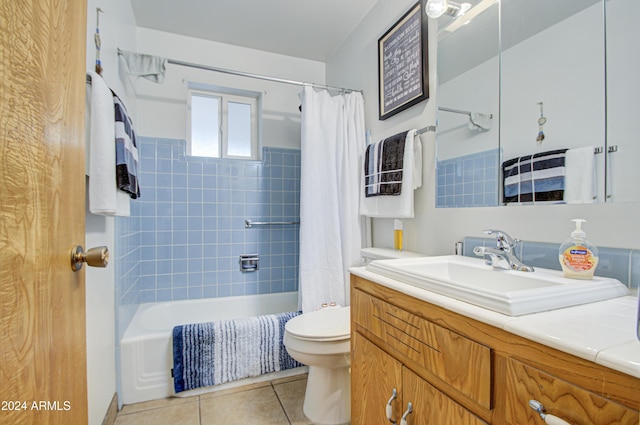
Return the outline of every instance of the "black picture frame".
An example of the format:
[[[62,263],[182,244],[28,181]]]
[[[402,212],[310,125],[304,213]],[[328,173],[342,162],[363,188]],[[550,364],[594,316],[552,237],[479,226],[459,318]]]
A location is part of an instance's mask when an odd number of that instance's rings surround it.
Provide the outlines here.
[[[428,34],[428,18],[424,12],[422,0],[414,5],[392,26],[378,40],[379,109],[379,120],[384,120],[408,108],[429,98]]]

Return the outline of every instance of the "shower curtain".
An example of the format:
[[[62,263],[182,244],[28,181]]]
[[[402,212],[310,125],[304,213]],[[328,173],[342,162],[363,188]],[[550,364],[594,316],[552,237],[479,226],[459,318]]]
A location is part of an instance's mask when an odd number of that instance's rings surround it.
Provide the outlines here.
[[[300,254],[299,295],[303,312],[315,311],[324,303],[334,302],[343,306],[348,303],[349,267],[360,265],[360,250],[362,246],[362,219],[358,211],[360,183],[360,167],[365,146],[364,109],[362,94],[354,92],[333,96],[326,90],[316,90],[309,86],[304,86],[302,94],[301,184],[300,215]]]

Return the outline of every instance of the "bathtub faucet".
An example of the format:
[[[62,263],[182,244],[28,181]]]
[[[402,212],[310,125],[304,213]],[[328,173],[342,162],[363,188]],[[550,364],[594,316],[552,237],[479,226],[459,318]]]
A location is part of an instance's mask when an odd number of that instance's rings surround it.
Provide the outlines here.
[[[473,251],[477,256],[490,256],[486,263],[495,268],[499,268],[529,272],[535,271],[532,266],[524,265],[516,256],[514,249],[519,240],[511,238],[508,234],[500,230],[489,229],[482,231],[487,235],[496,235],[496,248],[481,246],[476,246]]]

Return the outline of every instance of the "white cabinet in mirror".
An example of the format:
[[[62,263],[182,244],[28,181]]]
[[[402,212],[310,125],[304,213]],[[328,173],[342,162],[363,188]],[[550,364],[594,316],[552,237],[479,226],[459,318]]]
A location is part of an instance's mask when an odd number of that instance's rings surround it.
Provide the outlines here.
[[[429,22],[438,24],[438,106],[493,115],[490,128],[477,128],[466,116],[439,111],[437,133],[437,207],[467,207],[504,204],[557,203],[586,203],[640,201],[640,169],[631,162],[640,158],[640,144],[634,142],[633,120],[640,112],[640,85],[635,82],[633,72],[640,67],[640,50],[632,48],[632,40],[640,38],[640,27],[630,21],[640,14],[640,3],[636,0],[537,0],[504,0],[486,5],[487,0],[473,0],[471,10],[482,5],[483,12],[466,25],[460,26],[448,15]],[[555,170],[545,171],[551,162],[531,161],[529,157],[559,151],[560,160],[554,162]],[[503,162],[513,160],[518,172],[511,176],[512,186],[505,191]]]

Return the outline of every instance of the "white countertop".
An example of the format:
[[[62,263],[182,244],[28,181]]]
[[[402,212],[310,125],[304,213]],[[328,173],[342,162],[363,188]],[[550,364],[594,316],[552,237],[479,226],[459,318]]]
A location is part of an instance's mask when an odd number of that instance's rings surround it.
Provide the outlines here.
[[[636,336],[638,299],[634,296],[627,296],[594,303],[516,317],[509,316],[445,296],[367,271],[365,267],[356,267],[349,270],[353,274],[419,299],[545,345],[635,377],[640,378],[640,342]]]

